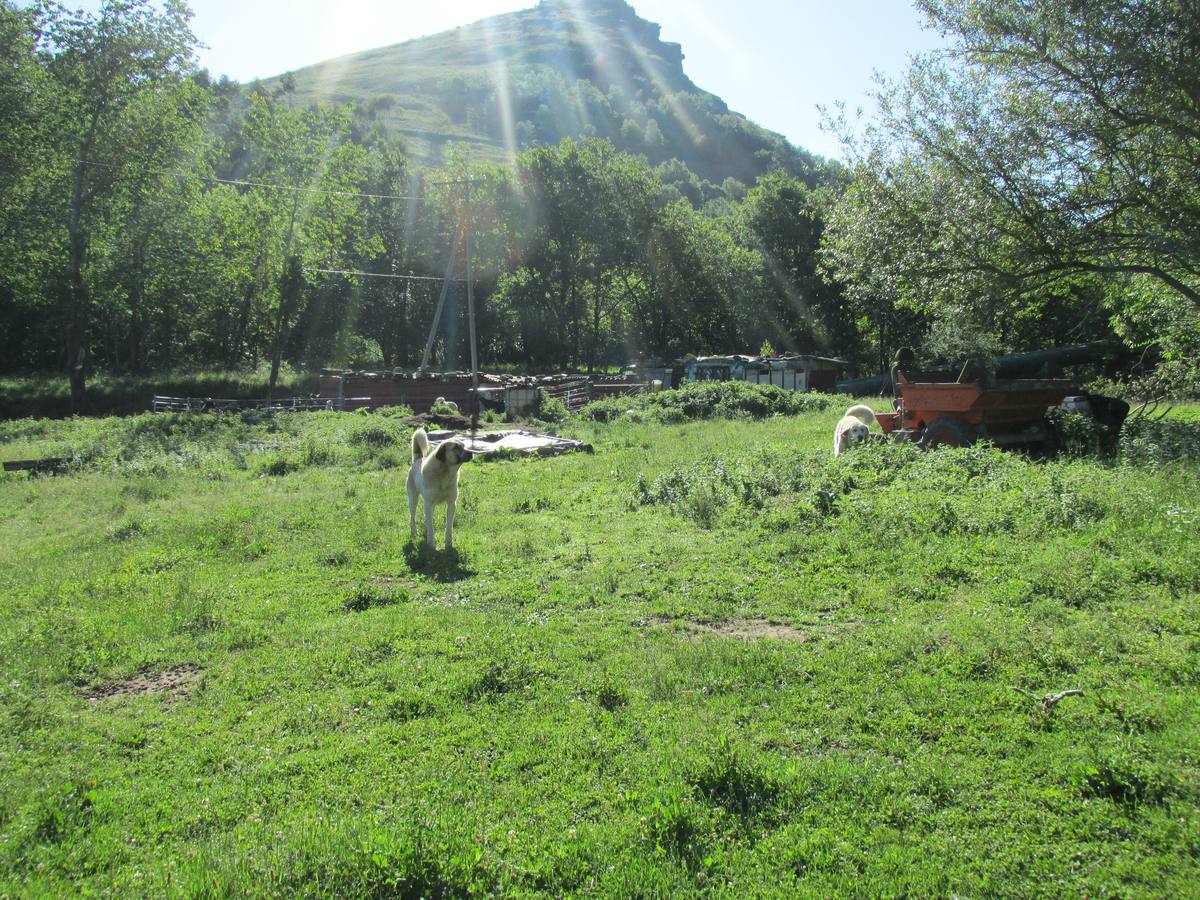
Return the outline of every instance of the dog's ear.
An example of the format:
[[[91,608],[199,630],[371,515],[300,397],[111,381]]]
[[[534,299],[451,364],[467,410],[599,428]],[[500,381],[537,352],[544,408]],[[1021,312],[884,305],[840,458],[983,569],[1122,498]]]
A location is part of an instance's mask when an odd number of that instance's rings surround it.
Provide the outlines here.
[[[438,448],[435,454],[438,461],[445,463],[447,456],[447,450],[448,442],[443,442]]]

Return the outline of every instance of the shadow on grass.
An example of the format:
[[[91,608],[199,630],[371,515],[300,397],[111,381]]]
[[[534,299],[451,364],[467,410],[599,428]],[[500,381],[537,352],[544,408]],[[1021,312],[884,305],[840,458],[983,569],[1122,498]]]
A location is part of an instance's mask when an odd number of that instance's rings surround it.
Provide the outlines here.
[[[452,583],[472,577],[477,573],[467,565],[468,560],[455,549],[441,550],[430,550],[424,541],[410,541],[405,545],[404,555],[409,568],[414,572],[428,577],[442,583]]]

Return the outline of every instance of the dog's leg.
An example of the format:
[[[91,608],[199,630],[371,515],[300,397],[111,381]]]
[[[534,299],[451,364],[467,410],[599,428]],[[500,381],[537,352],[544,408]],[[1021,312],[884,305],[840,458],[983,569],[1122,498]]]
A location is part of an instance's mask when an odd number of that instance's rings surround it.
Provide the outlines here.
[[[451,495],[447,507],[446,514],[445,537],[445,547],[448,551],[453,548],[452,537],[452,531],[456,509],[457,492]]]
[[[436,550],[436,542],[434,534],[434,504],[427,498],[423,498],[424,508],[424,523],[426,543],[431,550]]]
[[[417,493],[411,475],[410,476],[407,488],[408,502],[410,517],[410,539],[415,540],[417,537],[416,513]]]

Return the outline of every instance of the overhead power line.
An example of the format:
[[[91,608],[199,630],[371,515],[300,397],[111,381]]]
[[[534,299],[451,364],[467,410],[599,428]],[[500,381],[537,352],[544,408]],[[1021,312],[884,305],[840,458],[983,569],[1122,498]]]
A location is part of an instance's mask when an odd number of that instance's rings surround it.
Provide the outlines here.
[[[442,282],[448,280],[444,278],[429,276],[401,275],[382,273],[373,273],[349,270],[323,269],[310,269],[309,271],[316,273],[376,278],[395,279],[401,280]],[[458,281],[462,279],[452,279]]]
[[[207,183],[290,192],[384,200],[392,200],[408,202],[423,200],[422,196],[380,194],[291,186],[237,179],[226,179],[185,172],[158,169],[149,171],[162,176],[193,179]],[[431,181],[425,183],[432,186],[441,186],[474,183],[477,179],[466,178]],[[111,164],[86,160],[78,160],[84,165],[102,168],[115,169],[120,167]]]
[[[208,175],[198,175],[193,172],[174,172],[168,169],[151,169],[157,175],[165,175],[169,178],[191,178],[212,185],[231,185],[235,187],[261,187],[269,191],[289,191],[295,193],[317,193],[337,197],[360,197],[371,200],[420,200],[420,197],[411,197],[406,194],[382,193],[363,193],[359,191],[330,191],[320,187],[295,187],[287,185],[273,185],[265,181],[248,181],[230,178],[218,178]],[[103,169],[119,169],[111,163],[86,160],[77,160],[85,166],[93,166]],[[456,184],[451,181],[433,181],[429,184]]]

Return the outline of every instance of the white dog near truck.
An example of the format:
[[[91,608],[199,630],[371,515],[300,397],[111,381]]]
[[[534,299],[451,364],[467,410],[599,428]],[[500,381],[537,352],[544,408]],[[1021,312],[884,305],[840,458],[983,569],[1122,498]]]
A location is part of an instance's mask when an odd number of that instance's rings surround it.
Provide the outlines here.
[[[867,440],[870,434],[870,425],[876,421],[875,414],[868,406],[859,404],[850,408],[837,424],[835,428],[833,449],[834,457],[839,456],[856,444]]]
[[[458,440],[443,441],[432,453],[427,433],[423,428],[417,428],[412,437],[412,463],[407,482],[407,491],[410,514],[410,535],[415,540],[417,536],[416,509],[418,498],[424,502],[424,531],[426,543],[431,550],[436,550],[434,531],[434,506],[445,504],[446,508],[445,543],[446,550],[453,549],[452,532],[455,516],[460,466],[473,458],[473,454]]]

